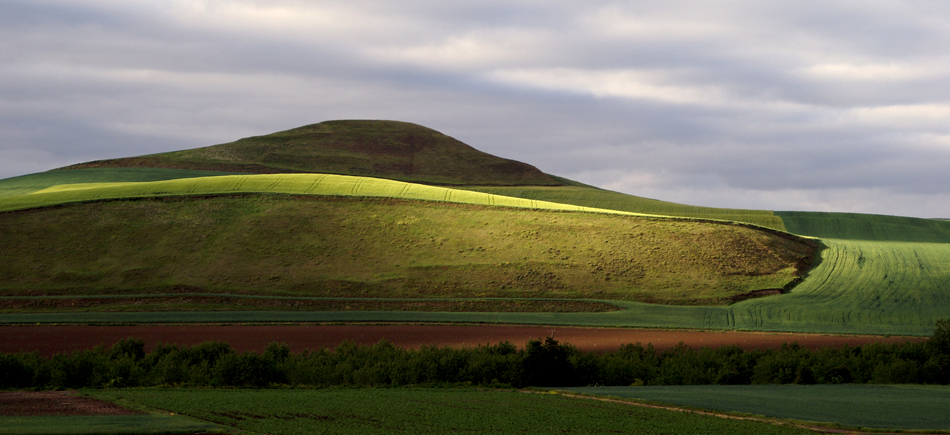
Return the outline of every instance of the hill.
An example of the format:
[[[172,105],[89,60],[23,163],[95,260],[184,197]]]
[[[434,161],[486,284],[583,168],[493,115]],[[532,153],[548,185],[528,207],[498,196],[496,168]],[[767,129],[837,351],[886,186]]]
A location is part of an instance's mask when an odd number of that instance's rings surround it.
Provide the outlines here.
[[[379,179],[317,174],[287,174],[207,177],[151,182],[64,185],[27,195],[0,198],[0,209],[23,209],[0,214],[0,233],[7,247],[0,256],[0,282],[5,295],[147,294],[179,291],[319,297],[466,297],[606,299],[683,304],[726,304],[748,297],[752,291],[781,289],[797,280],[815,246],[802,238],[725,223],[664,219]]]
[[[144,291],[155,301],[166,291],[209,292],[219,299],[262,295],[279,306],[278,294],[302,306],[365,311],[218,315],[224,321],[456,321],[928,335],[935,321],[950,314],[950,276],[945,267],[950,258],[949,221],[840,213],[781,212],[694,207],[607,191],[554,176],[504,178],[489,168],[497,161],[457,145],[455,173],[438,175],[443,161],[416,153],[381,152],[408,144],[406,129],[440,135],[422,127],[383,120],[323,123],[213,147],[88,164],[0,181],[0,238],[18,243],[4,253],[0,310],[69,310],[78,301],[50,297],[17,299],[10,294],[85,295],[107,293],[114,298]],[[335,164],[335,157],[379,159],[377,178],[292,173]],[[526,301],[555,301],[591,298],[624,309],[611,312],[562,313],[566,305],[522,305]],[[402,239],[363,218],[362,213],[412,229],[424,209],[431,214],[422,229],[446,232]],[[144,301],[100,298],[98,310],[140,310]],[[315,139],[298,148],[294,138],[320,135],[351,137],[348,148]],[[783,295],[745,300],[751,290],[792,286],[800,277],[802,282]],[[327,217],[336,209],[357,226],[324,226],[309,213]],[[784,232],[821,238],[819,254],[810,271],[802,261],[815,244]],[[293,242],[322,234],[320,240],[337,240],[336,249],[313,243],[294,247]],[[299,151],[302,163],[293,169],[268,152],[290,156]],[[210,261],[241,251],[256,263]],[[223,221],[214,246],[203,241],[213,228],[202,223]],[[460,249],[445,251],[424,240],[456,240]],[[369,295],[398,297],[387,302],[351,304],[350,295],[366,302]],[[66,243],[85,231],[97,234],[84,245]],[[426,178],[426,186],[379,179]],[[157,272],[164,261],[185,265],[179,275],[173,268]],[[624,278],[611,271],[608,282],[603,260],[626,273]],[[208,319],[205,313],[180,313],[176,319]],[[322,258],[328,270],[304,263],[307,257]],[[209,309],[175,302],[161,309]],[[449,295],[462,297],[453,308],[429,301],[450,301]],[[274,220],[267,210],[298,210]],[[304,302],[302,298],[320,294],[332,302]],[[785,260],[785,269],[772,268],[769,256]],[[285,174],[227,176],[255,170]],[[380,252],[415,263],[379,259]],[[486,313],[485,311],[538,310],[534,313]],[[288,228],[285,233],[264,233],[261,228]],[[704,306],[645,305],[642,301]],[[108,253],[117,239],[129,246]],[[191,228],[186,236],[169,221]],[[260,254],[245,253],[246,246],[258,246]],[[233,299],[214,309],[234,309]],[[5,317],[44,322],[43,317]],[[566,311],[601,310],[574,306]],[[412,313],[435,310],[467,313]],[[364,272],[378,266],[378,276]],[[129,210],[150,209],[146,215]],[[259,275],[240,275],[256,269]]]
[[[230,143],[195,149],[137,157],[103,160],[75,165],[62,169],[113,168],[161,168],[236,172],[266,174],[271,173],[323,173],[364,176],[441,185],[477,184],[494,185],[536,185],[559,186],[561,182],[530,165],[481,152],[453,138],[428,128],[406,122],[346,120],[324,122],[262,136],[250,137]]]

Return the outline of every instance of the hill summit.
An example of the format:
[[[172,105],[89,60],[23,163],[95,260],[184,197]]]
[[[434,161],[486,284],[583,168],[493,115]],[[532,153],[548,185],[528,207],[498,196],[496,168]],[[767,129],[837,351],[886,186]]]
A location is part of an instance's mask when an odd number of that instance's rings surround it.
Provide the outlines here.
[[[362,120],[340,120],[318,123],[267,135],[245,138],[234,142],[195,149],[135,157],[103,160],[74,165],[62,169],[114,167],[143,167],[257,173],[327,173],[376,177],[430,184],[453,185],[512,185],[558,186],[564,184],[530,165],[485,153],[442,133],[416,124],[394,121]]]

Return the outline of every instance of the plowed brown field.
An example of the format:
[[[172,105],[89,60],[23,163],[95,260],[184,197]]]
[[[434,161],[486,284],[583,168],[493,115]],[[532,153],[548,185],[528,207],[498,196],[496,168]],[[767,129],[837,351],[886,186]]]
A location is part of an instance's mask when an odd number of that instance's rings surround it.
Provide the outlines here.
[[[65,415],[124,415],[139,414],[137,412],[122,408],[114,404],[82,396],[75,392],[65,391],[0,391],[0,416],[42,416]]]
[[[0,326],[0,352],[36,351],[45,356],[103,345],[108,346],[122,339],[134,337],[144,340],[148,351],[160,342],[187,345],[213,340],[227,341],[236,351],[261,351],[271,342],[285,342],[294,352],[319,348],[334,348],[345,340],[361,344],[372,344],[384,339],[400,347],[417,348],[427,345],[462,347],[508,341],[520,346],[530,340],[551,336],[563,343],[569,343],[584,351],[609,351],[627,343],[652,343],[657,349],[668,349],[682,342],[691,347],[713,347],[736,344],[746,349],[776,348],[785,343],[797,342],[805,348],[813,349],[832,346],[856,346],[876,342],[923,341],[925,337],[896,337],[740,332],[678,331],[637,329],[509,326],[414,325],[150,325],[128,326]]]

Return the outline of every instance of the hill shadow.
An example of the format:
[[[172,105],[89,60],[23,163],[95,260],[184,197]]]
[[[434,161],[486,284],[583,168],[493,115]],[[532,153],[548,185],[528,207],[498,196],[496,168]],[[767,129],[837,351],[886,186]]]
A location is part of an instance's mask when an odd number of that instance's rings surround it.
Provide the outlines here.
[[[783,221],[788,232],[801,235],[823,238],[877,241],[934,243],[950,243],[950,221],[942,220],[880,215],[849,213],[808,212],[775,212]]]

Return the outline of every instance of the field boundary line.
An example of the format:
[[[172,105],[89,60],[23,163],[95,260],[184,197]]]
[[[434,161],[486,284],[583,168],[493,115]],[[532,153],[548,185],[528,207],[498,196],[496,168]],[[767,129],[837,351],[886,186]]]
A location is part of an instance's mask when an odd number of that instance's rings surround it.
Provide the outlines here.
[[[950,433],[950,431],[904,431],[898,432],[876,431],[865,431],[829,426],[825,426],[820,422],[805,422],[760,416],[736,414],[723,411],[715,411],[671,405],[631,398],[623,399],[601,396],[580,394],[556,389],[552,389],[547,392],[527,390],[518,390],[521,392],[531,394],[556,394],[566,397],[622,404],[634,406],[703,415],[726,419],[756,421],[775,425],[790,426],[826,433],[851,434],[855,435],[908,433],[923,434],[943,434]]]

